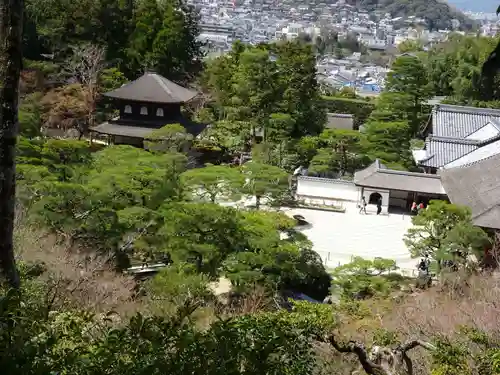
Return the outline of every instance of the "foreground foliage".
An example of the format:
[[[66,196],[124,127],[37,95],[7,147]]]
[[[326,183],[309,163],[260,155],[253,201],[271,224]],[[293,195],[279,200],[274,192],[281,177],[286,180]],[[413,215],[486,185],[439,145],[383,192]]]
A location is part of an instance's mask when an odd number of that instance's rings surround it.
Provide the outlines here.
[[[158,152],[153,153],[127,146],[109,147],[92,154],[85,142],[71,141],[32,141],[23,139],[19,145],[19,199],[27,209],[31,221],[101,254],[110,254],[121,271],[134,263],[162,260],[179,265],[186,263],[194,266],[196,271],[214,280],[221,276],[227,276],[241,291],[259,282],[273,290],[292,288],[308,293],[315,298],[323,299],[329,289],[329,279],[319,257],[312,251],[310,242],[295,230],[295,221],[281,213],[240,210],[215,203],[220,198],[231,198],[251,195],[257,199],[257,209],[261,199],[273,199],[287,191],[287,173],[277,167],[250,162],[239,168],[220,166],[186,170],[187,158],[182,154]]]
[[[44,316],[43,287],[35,283],[25,284],[24,296],[20,305],[20,295],[10,292],[2,298],[0,306],[0,331],[2,352],[10,354],[0,358],[0,363],[6,373],[39,374],[55,373],[88,374],[162,374],[166,372],[174,374],[218,374],[222,372],[232,374],[290,373],[309,375],[314,367],[314,353],[310,337],[331,327],[332,321],[326,310],[298,304],[292,313],[285,311],[244,316],[217,321],[204,331],[197,330],[187,319],[196,308],[196,304],[188,301],[178,309],[176,316],[172,319],[159,317],[136,315],[130,321],[118,326],[112,323],[114,315],[97,316],[81,311],[52,311]]]
[[[481,261],[484,257],[485,251],[491,243],[487,234],[480,228],[473,225],[471,213],[468,208],[436,200],[430,202],[427,208],[411,219],[415,227],[409,229],[404,241],[414,257],[420,257],[427,255],[436,262],[438,271],[447,264],[452,264],[456,267],[461,266],[466,266],[472,256]]]

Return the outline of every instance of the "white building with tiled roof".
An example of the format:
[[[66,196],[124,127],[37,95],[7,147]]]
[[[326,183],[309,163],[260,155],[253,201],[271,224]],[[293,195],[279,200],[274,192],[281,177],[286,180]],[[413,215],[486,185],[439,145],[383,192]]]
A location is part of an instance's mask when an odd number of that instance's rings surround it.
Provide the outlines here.
[[[433,109],[427,131],[428,135],[423,150],[414,150],[413,155],[417,165],[421,166],[426,172],[435,173],[440,169],[445,169],[470,165],[491,157],[500,154],[500,109],[480,108],[439,104]]]

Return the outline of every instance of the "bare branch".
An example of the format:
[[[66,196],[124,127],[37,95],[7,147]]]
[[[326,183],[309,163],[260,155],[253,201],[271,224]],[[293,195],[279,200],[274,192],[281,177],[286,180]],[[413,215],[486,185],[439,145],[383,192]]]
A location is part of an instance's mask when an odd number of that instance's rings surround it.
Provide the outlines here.
[[[101,72],[105,67],[105,56],[106,52],[105,48],[99,45],[91,44],[86,44],[73,47],[73,53],[71,57],[67,62],[65,68],[65,73],[71,81],[75,81],[82,85],[86,96],[87,118],[87,125],[92,126],[94,121],[94,113],[97,100],[99,96],[98,80]],[[80,131],[80,136],[87,131],[84,126]]]
[[[430,351],[432,351],[436,350],[436,347],[430,343],[425,341],[414,339],[416,340],[411,340],[399,346],[398,349],[404,353],[417,347],[418,346],[420,346]]]
[[[93,44],[86,44],[73,47],[73,53],[66,65],[65,70],[70,77],[83,85],[87,87],[96,85],[99,74],[105,66],[105,49],[101,46]]]
[[[412,349],[421,346],[428,350],[436,350],[433,345],[424,341],[414,339],[400,345],[394,349],[382,346],[373,346],[370,351],[367,351],[364,345],[356,341],[350,341],[346,344],[339,344],[336,340],[334,335],[330,335],[322,338],[318,336],[317,340],[328,343],[339,352],[344,353],[353,353],[357,355],[360,364],[365,373],[372,375],[389,375],[402,374],[413,375],[413,363],[406,353]]]
[[[367,374],[374,375],[379,375],[385,373],[384,369],[379,365],[373,362],[368,358],[368,354],[363,344],[355,341],[349,341],[347,344],[341,345],[337,342],[334,335],[330,335],[326,340],[331,345],[338,351],[342,353],[352,353],[356,354],[361,365],[364,370]]]

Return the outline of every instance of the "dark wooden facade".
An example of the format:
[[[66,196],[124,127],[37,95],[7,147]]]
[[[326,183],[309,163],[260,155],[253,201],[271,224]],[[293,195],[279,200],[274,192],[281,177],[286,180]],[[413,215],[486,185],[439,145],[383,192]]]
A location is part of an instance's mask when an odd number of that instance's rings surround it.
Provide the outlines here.
[[[170,122],[169,120],[178,120],[181,116],[181,103],[154,103],[120,100],[115,102],[120,115],[120,119],[129,122],[143,123]]]

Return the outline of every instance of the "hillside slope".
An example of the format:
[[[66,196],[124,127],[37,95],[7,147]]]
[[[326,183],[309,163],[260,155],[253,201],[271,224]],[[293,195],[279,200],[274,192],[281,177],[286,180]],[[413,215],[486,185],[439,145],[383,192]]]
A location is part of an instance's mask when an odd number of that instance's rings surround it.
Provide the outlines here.
[[[468,31],[473,29],[477,26],[475,22],[456,9],[445,2],[437,0],[348,0],[349,4],[355,6],[359,9],[363,9],[370,12],[377,11],[384,13],[390,13],[392,17],[403,17],[414,16],[420,18],[424,18],[427,22],[428,26],[431,30],[446,29],[450,29],[452,25],[452,20],[457,19],[460,23],[460,29]]]

